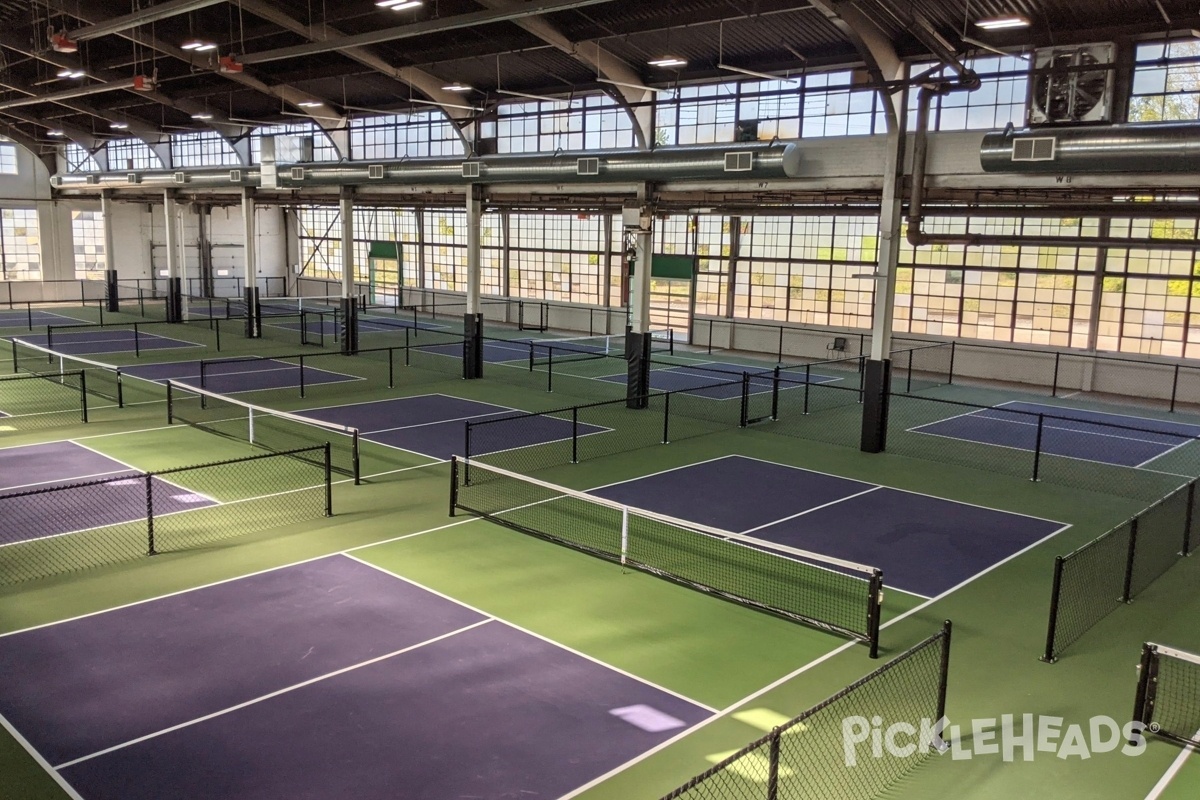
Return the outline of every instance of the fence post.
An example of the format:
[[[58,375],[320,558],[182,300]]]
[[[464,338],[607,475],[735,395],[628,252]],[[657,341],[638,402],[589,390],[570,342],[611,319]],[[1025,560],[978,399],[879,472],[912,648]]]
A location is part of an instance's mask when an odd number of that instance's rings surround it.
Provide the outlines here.
[[[743,372],[742,376],[741,391],[741,405],[739,427],[744,428],[748,426],[749,404],[749,389],[750,381],[748,372]]]
[[[950,344],[950,356],[947,383],[949,385],[953,385],[954,369],[956,349],[956,343],[953,339]]]
[[[19,361],[16,340],[10,340],[11,352],[11,358],[13,366],[13,374],[17,374],[19,371]],[[32,324],[30,328],[32,331]]]
[[[952,621],[947,619],[943,623],[943,638],[938,691],[937,721],[945,717],[946,699],[948,684],[948,673],[952,639]]]
[[[169,379],[166,383],[167,421],[169,425],[173,424],[173,409],[174,385]]]
[[[1157,663],[1155,656],[1157,647],[1150,643],[1144,643],[1138,667],[1138,679],[1133,716],[1133,722],[1140,722],[1148,726],[1153,715],[1157,685]]]
[[[664,418],[662,444],[669,444],[670,399],[671,400],[672,395],[671,391],[664,394]]]
[[[301,398],[305,398],[306,394],[305,379],[305,374],[304,355],[299,355],[299,389]]]
[[[458,490],[458,456],[452,456],[450,464],[451,472],[450,501],[449,499],[449,517],[455,517],[456,513]]]
[[[908,352],[907,379],[906,384],[906,394],[911,394],[912,384],[913,362],[915,349],[910,349]]]
[[[388,358],[388,389],[394,389],[394,348],[389,347],[387,350]]]
[[[548,393],[553,391],[552,385],[553,381],[553,346],[547,346],[547,357],[546,361],[547,373],[547,386],[546,390]]]
[[[88,422],[88,407],[86,381],[86,370],[80,370],[81,396],[81,420],[84,424]],[[1187,550],[1186,543],[1186,531],[1185,534],[1185,554]]]
[[[1180,372],[1180,364],[1175,364],[1173,372],[1173,380],[1169,411],[1174,413],[1175,409],[1177,396],[1178,381]]]
[[[464,436],[465,461],[463,465],[463,485],[470,485],[470,480],[469,467],[471,459],[473,458],[472,441],[472,433],[473,423],[468,419],[465,423],[465,438]]]
[[[360,437],[358,429],[354,429],[352,435],[352,469],[354,484],[361,485]]]
[[[1044,653],[1040,660],[1047,663],[1052,663],[1056,662],[1055,649],[1055,639],[1060,598],[1061,584],[1064,565],[1064,557],[1056,556],[1055,561],[1046,645]]]
[[[155,538],[154,521],[153,494],[153,476],[147,473],[145,476],[145,496],[147,520],[148,550],[148,556],[153,556],[157,554]]]
[[[773,374],[771,418],[775,422],[778,418],[779,401],[780,387],[780,368],[778,365],[774,368]]]
[[[572,431],[571,435],[572,449],[572,454],[571,463],[578,463],[578,406],[572,406]]]
[[[875,570],[870,579],[868,589],[868,602],[867,631],[869,650],[869,657],[873,659],[878,658],[883,597],[883,574],[881,570]]]
[[[1183,543],[1181,555],[1186,557],[1190,555],[1190,545],[1194,514],[1194,504],[1197,487],[1197,481],[1194,481],[1189,484],[1188,489],[1187,509],[1185,519]]]
[[[1057,388],[1058,382],[1061,352],[1056,351],[1055,354],[1053,379],[1052,382],[1052,397],[1057,397]]]
[[[212,321],[213,327],[215,334],[215,343],[216,349],[219,353],[221,350],[221,341],[220,336],[221,324],[221,319],[217,318],[213,318]]]
[[[1126,565],[1122,597],[1120,598],[1122,603],[1129,603],[1132,599],[1131,595],[1133,574],[1136,557],[1139,519],[1135,517],[1132,521],[1130,527],[1130,537]]]
[[[135,351],[135,357],[140,358],[140,344],[139,323],[133,323]]]
[[[714,321],[710,319],[708,322],[708,330],[707,353],[711,355],[713,348],[712,342]],[[30,327],[32,328],[32,324]]]
[[[784,328],[781,324],[779,327],[778,351],[777,358],[777,363],[782,363],[784,336]]]
[[[1036,433],[1036,437],[1033,468],[1031,480],[1035,482],[1039,480],[1040,466],[1040,461],[1042,449],[1042,443],[1044,427],[1044,414],[1039,413]]]
[[[811,377],[811,366],[806,363],[805,370],[803,404],[803,415],[809,415],[809,408]]]
[[[332,500],[332,463],[331,442],[324,442],[324,471],[325,493],[325,516],[329,517],[333,516]]]
[[[765,800],[778,800],[778,782],[781,735],[778,726],[772,730],[769,740],[768,771]]]

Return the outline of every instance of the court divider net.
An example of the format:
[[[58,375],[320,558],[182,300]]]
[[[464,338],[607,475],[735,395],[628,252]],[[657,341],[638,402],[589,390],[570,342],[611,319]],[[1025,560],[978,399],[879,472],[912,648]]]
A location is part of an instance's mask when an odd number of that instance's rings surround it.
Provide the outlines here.
[[[837,798],[841,800],[867,800],[877,797],[936,752],[946,751],[939,724],[945,714],[952,623],[945,621],[941,630],[821,703],[773,729],[770,733],[731,755],[663,798],[669,800],[776,800],[780,798]],[[886,730],[889,738],[900,725],[908,736],[896,737],[897,746],[880,756],[873,752],[871,739]]]
[[[360,459],[360,438],[358,429],[343,425],[316,420],[296,414],[255,405],[197,387],[167,380],[167,424],[180,423],[273,452],[295,452],[303,448],[312,448],[329,441],[331,448],[331,466],[334,471],[352,477],[357,485],[361,482]],[[306,458],[302,452],[297,458]]]
[[[451,471],[451,513],[459,509],[513,529],[561,544],[745,605],[821,629],[867,642],[872,657],[877,657],[883,585],[880,569],[682,520],[566,488],[467,459],[454,458]]]
[[[14,337],[11,341],[11,354],[15,373],[55,374],[60,376],[75,372],[85,372],[86,390],[88,394],[115,402],[120,408],[132,403],[162,401],[162,387],[155,382],[124,373],[121,368],[101,362],[57,352]]]
[[[1154,734],[1178,743],[1200,747],[1200,655],[1159,644],[1144,643],[1140,662],[1133,720],[1141,722]]]

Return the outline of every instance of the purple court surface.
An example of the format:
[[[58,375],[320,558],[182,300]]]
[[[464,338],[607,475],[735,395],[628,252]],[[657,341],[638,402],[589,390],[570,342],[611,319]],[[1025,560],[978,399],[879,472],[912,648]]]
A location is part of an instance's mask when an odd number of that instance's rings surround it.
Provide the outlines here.
[[[10,310],[0,310],[0,328],[18,328],[31,329],[30,324],[34,327],[87,323],[87,320],[75,318],[64,314],[34,308],[31,312],[24,309],[12,309]]]
[[[227,394],[299,387],[301,377],[299,364],[264,358],[262,359],[208,362],[205,366],[203,388],[221,394]],[[201,386],[201,361],[137,365],[121,368],[124,373],[156,382],[172,381]],[[317,368],[305,364],[303,378],[306,386],[364,380],[360,377]]]
[[[750,372],[750,394],[770,394],[773,390],[773,376],[770,371],[764,372],[763,368],[724,362],[706,362],[695,364],[670,366],[670,368],[657,363],[650,373],[650,387],[656,391],[681,391],[696,396],[717,400],[740,399],[742,391],[741,385],[743,373]],[[806,375],[805,370],[781,370],[781,390],[788,390],[802,387],[806,381],[814,384],[837,382],[842,378],[814,373]],[[597,379],[615,383],[626,383],[627,377],[624,373],[605,376]]]
[[[21,341],[51,349],[59,353],[76,355],[151,350],[205,347],[203,345],[133,329],[98,327],[94,329],[55,332],[52,337],[42,334],[20,336]]]
[[[440,394],[430,394],[402,398],[305,410],[300,413],[307,417],[357,428],[363,439],[438,459],[445,459],[466,453],[465,433],[467,420],[484,420],[525,413],[516,409]],[[532,415],[520,426],[501,426],[508,438],[498,442],[489,437],[487,450],[472,448],[472,455],[567,440],[572,436],[572,420]],[[579,435],[590,435],[608,432],[607,428],[580,423]]]
[[[65,441],[0,449],[0,546],[144,519],[146,515],[146,483],[128,466],[74,442]],[[158,478],[152,478],[152,499],[156,513],[160,515],[214,505],[214,500]]]
[[[592,494],[632,506],[771,542],[881,568],[886,585],[925,597],[935,597],[1030,546],[1067,528],[1063,523],[956,502],[737,455],[711,460],[592,490]]]
[[[305,798],[369,800],[475,798],[560,797],[706,719],[711,710],[346,556],[338,555],[0,637],[0,713],[84,800],[256,800]]]
[[[1145,466],[1172,451],[1195,441],[1200,435],[1200,425],[1079,409],[1062,406],[1014,401],[933,422],[909,429],[914,432],[1030,451],[1037,449],[1039,420],[1041,414],[1041,450],[1044,454],[1130,467]]]

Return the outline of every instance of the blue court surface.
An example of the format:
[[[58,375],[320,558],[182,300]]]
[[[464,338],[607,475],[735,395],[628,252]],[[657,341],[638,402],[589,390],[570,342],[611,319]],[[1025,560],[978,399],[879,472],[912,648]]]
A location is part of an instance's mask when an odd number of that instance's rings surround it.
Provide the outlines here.
[[[87,529],[144,519],[146,514],[146,483],[128,466],[74,442],[62,441],[0,449],[0,546],[76,532]],[[214,500],[158,478],[151,478],[155,513],[164,514],[213,505]],[[35,492],[61,486],[74,486],[42,496]],[[99,485],[82,485],[91,481],[107,481]]]
[[[764,372],[763,368],[724,362],[704,362],[700,363],[665,367],[658,363],[650,372],[650,387],[656,391],[682,391],[691,395],[718,400],[740,399],[742,393],[741,384],[743,373],[751,372],[750,394],[770,394],[773,390],[773,373]],[[807,382],[815,384],[829,383],[843,380],[837,377],[813,373],[806,375],[805,370],[793,368],[780,371],[781,391],[800,388]],[[623,373],[600,377],[599,380],[615,383],[625,383],[628,377]]]
[[[228,800],[232,798],[551,798],[563,796],[709,718],[714,710],[350,557],[336,555],[0,637],[0,714],[84,800]]]
[[[31,312],[24,309],[8,309],[0,310],[0,328],[7,328],[16,327],[28,329],[30,325],[35,327],[55,325],[82,324],[89,320],[75,318],[64,314],[35,308]]]
[[[425,395],[304,410],[302,416],[357,428],[363,439],[437,459],[445,459],[466,453],[465,433],[467,420],[491,419],[524,412],[517,409],[440,394]],[[511,438],[505,441],[489,441],[489,449],[473,448],[472,455],[476,455],[572,439],[571,418],[561,419],[545,416],[530,416],[520,425],[501,426]],[[580,423],[578,427],[580,437],[608,432],[608,428]]]
[[[226,362],[216,361],[207,363],[204,372],[205,383],[203,388],[221,394],[227,394],[299,387],[301,375],[299,364],[264,358]],[[197,386],[201,385],[201,361],[190,361],[128,366],[121,369],[125,374],[162,383],[168,380]],[[303,373],[305,386],[366,380],[360,377],[316,368],[306,364]]]
[[[51,338],[44,334],[20,336],[21,340],[31,344],[49,348],[60,353],[77,355],[182,348],[197,348],[205,345],[132,329],[97,327],[93,329],[70,331],[56,331]]]
[[[738,455],[731,455],[592,490],[592,494],[632,506],[762,540],[883,569],[885,585],[924,597],[936,597],[1033,545],[1070,527],[1062,523],[933,497]]]
[[[1072,408],[1062,406],[1014,401],[910,428],[914,432],[1034,452],[1037,448],[1039,416],[1043,414],[1041,451],[1047,454],[1128,467],[1142,467],[1200,437],[1200,425]]]
[[[411,318],[407,319],[401,317],[380,319],[359,317],[359,334],[372,333],[395,334],[403,336],[404,330],[444,330],[447,326],[417,321],[415,327]],[[308,333],[333,337],[340,334],[340,324],[329,317],[323,320],[315,316],[306,323],[299,321],[283,323],[268,323],[275,327],[298,331],[305,329]]]

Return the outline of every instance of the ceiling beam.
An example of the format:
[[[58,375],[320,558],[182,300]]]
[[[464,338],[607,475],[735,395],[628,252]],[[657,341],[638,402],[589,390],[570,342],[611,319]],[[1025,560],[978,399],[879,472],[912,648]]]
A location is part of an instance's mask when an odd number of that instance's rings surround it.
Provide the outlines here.
[[[0,134],[27,150],[33,156],[42,162],[50,174],[54,174],[57,170],[54,153],[44,153],[42,147],[34,138],[29,136],[20,129],[8,121],[0,120]]]
[[[89,96],[133,87],[133,79],[127,79],[122,81],[97,83],[43,95],[33,94],[24,98],[0,101],[0,112],[6,109],[45,103],[55,103],[61,100],[66,100]]]
[[[406,25],[388,28],[351,36],[331,36],[319,41],[246,55],[242,60],[246,64],[264,63],[334,51],[342,51],[351,47],[372,45],[494,23],[509,21],[611,2],[613,0],[540,0],[501,10],[487,10],[431,19]],[[61,4],[64,0],[53,0]]]
[[[131,13],[109,19],[102,23],[90,25],[67,33],[67,37],[75,42],[85,41],[116,33],[214,5],[223,4],[227,0],[172,0]]]
[[[456,94],[443,90],[444,81],[431,74],[412,67],[395,67],[365,46],[345,48],[342,54],[364,66],[407,86],[418,90],[432,101],[439,104],[446,115],[452,119],[464,120],[470,118],[472,112],[452,106],[462,105],[461,98]],[[288,15],[265,0],[241,0],[241,5],[244,10],[278,26],[304,37],[310,41],[315,41],[311,27]],[[338,36],[345,35],[335,28],[325,26],[321,29],[329,35]]]

